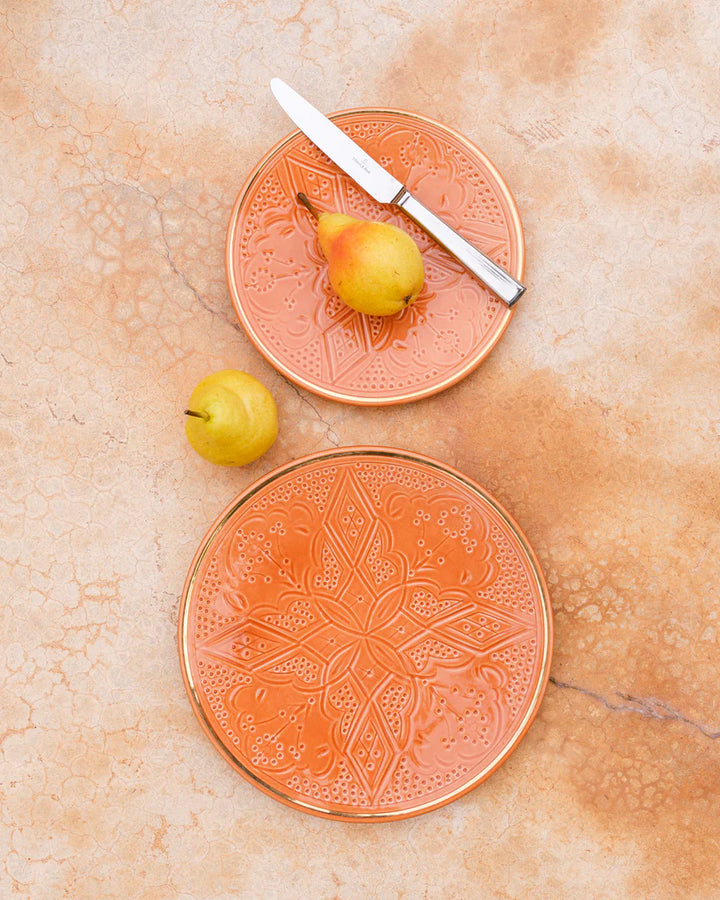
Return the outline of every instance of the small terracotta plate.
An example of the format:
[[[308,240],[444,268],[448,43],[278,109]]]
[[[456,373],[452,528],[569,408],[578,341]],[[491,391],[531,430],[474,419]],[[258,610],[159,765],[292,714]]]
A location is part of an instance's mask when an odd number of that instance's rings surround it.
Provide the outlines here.
[[[350,820],[399,819],[428,811],[454,800],[486,779],[517,746],[538,710],[547,683],[552,645],[552,615],[545,583],[534,553],[511,516],[477,484],[456,471],[429,458],[388,448],[357,447],[315,454],[277,469],[244,491],[214,523],[195,556],[184,588],[179,623],[179,647],[185,685],[199,722],[225,758],[256,786],[297,809],[331,818]]]
[[[399,210],[376,203],[300,132],[295,131],[273,148],[255,168],[237,198],[230,221],[226,245],[226,275],[235,310],[250,339],[271,364],[292,381],[326,398],[361,405],[391,405],[430,396],[458,382],[478,366],[500,339],[513,313]],[[333,121],[406,186],[421,201],[520,280],[524,266],[524,239],[519,214],[506,183],[486,156],[461,134],[428,118],[396,110],[357,109],[334,114]],[[315,221],[295,197],[302,190],[319,208],[392,223],[412,234],[422,251],[426,277],[424,290],[412,307],[393,317],[370,317],[353,311],[338,299],[329,285],[326,262],[317,242]]]

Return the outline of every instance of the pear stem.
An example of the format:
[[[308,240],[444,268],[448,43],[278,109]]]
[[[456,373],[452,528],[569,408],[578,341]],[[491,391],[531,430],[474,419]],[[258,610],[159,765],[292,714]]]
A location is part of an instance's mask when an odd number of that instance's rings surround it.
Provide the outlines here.
[[[185,415],[201,418],[205,421],[209,421],[210,416],[207,412],[203,411],[198,411],[187,409],[183,411]]]
[[[297,199],[303,204],[316,219],[319,219],[320,214],[316,207],[312,204],[304,193],[300,192],[297,195]]]

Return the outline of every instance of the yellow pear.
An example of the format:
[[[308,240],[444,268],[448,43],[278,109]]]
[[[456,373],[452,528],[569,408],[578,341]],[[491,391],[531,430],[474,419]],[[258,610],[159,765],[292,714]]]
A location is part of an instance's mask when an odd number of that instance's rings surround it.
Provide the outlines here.
[[[421,253],[416,243],[406,232],[389,223],[361,220],[341,213],[318,211],[303,193],[297,197],[317,219],[319,244],[328,263],[328,273],[331,286],[341,300],[357,311],[370,315],[387,316],[400,312],[415,301],[424,284],[424,269]]]
[[[221,370],[202,379],[192,392],[185,413],[188,417],[185,425],[186,435],[193,449],[206,460],[223,466],[239,466],[252,462],[266,452],[275,441],[278,431],[277,411],[273,397],[263,385],[249,374],[236,370]]]

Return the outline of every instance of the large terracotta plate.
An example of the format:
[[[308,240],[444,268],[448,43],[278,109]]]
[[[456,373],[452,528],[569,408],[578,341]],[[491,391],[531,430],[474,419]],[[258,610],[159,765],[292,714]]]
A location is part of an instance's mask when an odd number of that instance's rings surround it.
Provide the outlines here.
[[[186,687],[198,720],[222,755],[255,785],[292,807],[327,817],[350,820],[398,819],[422,813],[450,802],[485,780],[515,749],[534,718],[546,686],[552,646],[552,617],[546,586],[533,551],[512,517],[476,483],[454,470],[428,458],[395,449],[362,447],[315,454],[275,470],[242,493],[214,523],[195,556],[184,588],[179,625],[179,648]]]
[[[272,149],[252,172],[238,196],[231,216],[226,243],[226,276],[235,311],[251,340],[272,365],[298,385],[330,399],[361,405],[392,405],[432,395],[459,381],[479,365],[500,339],[513,313],[401,212],[375,202],[297,130]],[[523,233],[516,205],[501,175],[483,153],[461,134],[429,118],[395,110],[356,109],[332,115],[332,120],[439,215],[520,280],[525,266]],[[295,199],[301,190],[320,208],[393,223],[411,233],[422,250],[426,274],[425,289],[413,306],[394,317],[369,317],[351,310],[334,295],[327,278],[327,267],[318,244],[315,221]]]

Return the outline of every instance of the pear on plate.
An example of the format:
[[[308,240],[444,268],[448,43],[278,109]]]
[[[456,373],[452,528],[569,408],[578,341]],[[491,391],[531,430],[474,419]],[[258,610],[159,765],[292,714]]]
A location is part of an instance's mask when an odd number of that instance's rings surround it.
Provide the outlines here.
[[[192,447],[201,457],[215,464],[226,466],[241,466],[256,460],[272,446],[278,433],[277,409],[271,393],[257,379],[241,371],[228,369],[213,373],[200,381],[189,398],[185,425],[186,435]]]
[[[361,220],[342,213],[319,211],[304,194],[298,193],[297,198],[317,218],[318,236],[321,249],[328,263],[328,273],[331,286],[340,299],[355,310],[369,315],[388,316],[398,313],[412,304],[421,292],[424,282],[424,266],[419,248],[409,234],[389,223]]]

